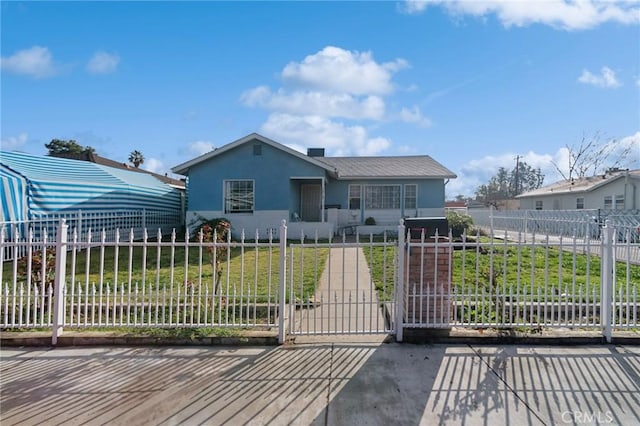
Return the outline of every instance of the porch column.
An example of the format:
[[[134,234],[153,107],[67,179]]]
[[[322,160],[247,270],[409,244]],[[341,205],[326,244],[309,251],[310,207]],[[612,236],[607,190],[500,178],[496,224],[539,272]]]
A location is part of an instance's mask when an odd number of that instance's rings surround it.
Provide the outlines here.
[[[321,180],[321,221],[323,224],[326,220],[325,219],[325,180],[323,177]]]

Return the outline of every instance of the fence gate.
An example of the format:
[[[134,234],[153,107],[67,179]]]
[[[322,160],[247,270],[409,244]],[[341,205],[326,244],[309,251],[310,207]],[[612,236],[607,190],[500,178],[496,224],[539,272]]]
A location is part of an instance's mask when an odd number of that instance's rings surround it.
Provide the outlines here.
[[[376,243],[371,239],[367,242],[346,242],[344,236],[341,243],[290,244],[289,249],[287,273],[288,333],[294,335],[386,334],[394,332],[395,298],[394,285],[397,242],[390,243],[384,239]]]

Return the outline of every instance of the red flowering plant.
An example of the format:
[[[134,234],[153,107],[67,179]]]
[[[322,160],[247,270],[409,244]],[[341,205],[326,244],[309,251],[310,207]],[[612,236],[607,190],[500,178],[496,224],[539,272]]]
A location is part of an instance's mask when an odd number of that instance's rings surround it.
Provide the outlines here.
[[[207,219],[199,216],[193,240],[199,242],[201,237],[203,243],[226,243],[229,237],[229,232],[231,228],[231,224],[229,220],[224,218]],[[224,261],[226,261],[229,251],[228,246],[220,245],[207,244],[206,250],[209,252],[215,276],[215,286],[214,291],[217,295],[222,275],[222,266]]]
[[[30,260],[28,255],[19,258],[17,267],[18,271],[18,278],[26,282],[30,272],[31,283],[42,291],[46,291],[51,286],[53,286],[55,278],[55,268],[56,260],[54,250],[36,250],[31,253]]]

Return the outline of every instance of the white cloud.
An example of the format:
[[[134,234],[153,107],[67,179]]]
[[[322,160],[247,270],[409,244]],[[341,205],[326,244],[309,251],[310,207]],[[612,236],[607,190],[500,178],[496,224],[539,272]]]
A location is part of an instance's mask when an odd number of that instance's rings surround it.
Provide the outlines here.
[[[484,17],[488,15],[495,15],[505,27],[515,26],[519,27],[534,24],[542,24],[565,30],[583,30],[593,28],[607,22],[615,22],[623,24],[633,24],[640,23],[640,8],[637,1],[619,0],[602,1],[598,0],[548,0],[542,1],[524,0],[475,1],[463,0],[409,0],[404,5],[403,12],[416,14],[424,12],[428,6],[441,6],[451,15],[458,16],[470,15],[476,17]]]
[[[34,78],[44,78],[53,76],[58,72],[54,64],[52,55],[48,48],[39,46],[34,46],[30,48],[18,51],[11,56],[1,58],[1,68],[14,73],[19,74],[27,75]]]
[[[633,169],[640,169],[640,131],[637,131],[635,134],[621,138],[618,143],[611,141],[615,144],[611,151],[614,158],[615,158],[616,154],[623,152],[628,149],[630,154],[626,160],[622,165],[623,167]]]
[[[429,3],[425,0],[406,0],[403,5],[400,9],[403,12],[410,14],[419,14],[425,11]]]
[[[25,145],[28,139],[28,134],[24,132],[16,136],[12,136],[2,139],[0,145],[1,150],[10,151],[21,149],[20,148]]]
[[[370,137],[364,127],[356,125],[350,126],[330,120],[324,117],[316,116],[299,116],[281,113],[273,113],[263,125],[261,131],[270,137],[289,145],[295,149],[302,150],[307,147],[325,147],[331,155],[339,156],[360,155],[375,155],[387,149],[392,143],[387,139],[379,137]]]
[[[190,155],[197,157],[213,150],[214,146],[212,142],[206,141],[195,141],[187,144],[187,150]]]
[[[462,194],[468,196],[474,196],[476,190],[479,186],[487,183],[498,171],[500,167],[510,170],[514,169],[516,165],[516,154],[512,153],[507,153],[494,156],[489,155],[479,159],[472,160],[462,166],[460,170],[456,172],[457,178],[450,181],[447,185],[446,189],[448,198],[451,198],[458,194]],[[530,151],[520,157],[520,161],[526,162],[530,166],[535,169],[539,168],[545,177],[544,181],[544,185],[551,183],[559,179],[559,176],[553,165],[552,160],[558,162],[558,152],[554,155],[548,154],[540,154]]]
[[[395,111],[387,112],[385,100],[395,93],[394,74],[408,65],[407,61],[400,59],[384,63],[376,63],[371,52],[349,51],[338,47],[328,46],[298,62],[291,62],[284,67],[281,73],[283,86],[274,90],[264,85],[247,90],[240,95],[240,102],[246,106],[267,109],[270,114],[261,131],[275,139],[303,152],[307,146],[325,147],[331,155],[373,155],[385,150],[392,144],[387,138],[370,136],[366,127],[350,122],[367,120],[378,122],[389,120],[403,122],[425,127],[431,124],[417,106],[406,108],[397,107]]]
[[[413,123],[418,125],[422,127],[428,127],[432,124],[431,120],[423,116],[421,111],[418,106],[413,106],[411,109],[404,107],[401,109],[400,116],[401,121],[408,123]]]
[[[299,91],[290,92],[284,89],[280,89],[276,92],[272,92],[268,87],[262,86],[244,92],[240,98],[245,105],[253,107],[257,106],[276,111],[287,113],[303,115],[320,115],[328,117],[342,117],[350,119],[366,119],[379,120],[383,118],[385,113],[385,104],[382,98],[373,95],[361,97],[357,97],[347,93],[341,93],[299,90]]]
[[[616,88],[621,86],[621,84],[616,78],[615,72],[608,67],[604,66],[601,70],[601,74],[599,75],[594,74],[589,71],[584,69],[581,75],[578,79],[578,82],[593,85],[598,87],[609,88]]]
[[[338,47],[328,46],[322,50],[312,55],[307,56],[302,62],[292,62],[287,65],[282,72],[282,77],[285,82],[306,87],[341,93],[360,95],[374,94],[381,95],[392,93],[394,89],[391,79],[394,73],[408,66],[408,62],[402,59],[380,64],[375,61],[371,52],[348,51]]]
[[[88,62],[86,66],[87,72],[94,74],[106,74],[111,73],[116,71],[120,61],[119,55],[102,51],[97,51],[91,58]]]
[[[147,158],[141,166],[145,170],[155,173],[160,174],[164,174],[168,168],[165,165],[163,161],[155,158]]]
[[[515,167],[515,160],[516,154],[506,153],[495,156],[486,156],[480,159],[473,160],[462,166],[460,170],[455,172],[459,177],[450,181],[446,186],[447,196],[451,198],[458,194],[473,196],[479,186],[487,183],[491,177],[495,175],[501,166],[510,171]],[[535,169],[539,168],[545,177],[543,185],[548,185],[562,179],[562,175],[558,172],[554,164],[561,168],[564,174],[568,176],[569,152],[566,147],[562,147],[552,154],[539,154],[531,151],[521,156],[521,160]],[[640,168],[640,130],[635,133],[617,140],[612,139],[607,143],[604,149],[614,161],[626,150],[632,153],[619,166],[623,168],[636,169]]]

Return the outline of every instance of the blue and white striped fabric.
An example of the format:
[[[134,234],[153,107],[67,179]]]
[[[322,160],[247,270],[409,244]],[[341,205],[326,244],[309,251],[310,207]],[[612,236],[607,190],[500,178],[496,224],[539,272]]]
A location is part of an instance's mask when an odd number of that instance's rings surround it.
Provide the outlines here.
[[[44,156],[37,156],[23,153],[0,151],[0,157],[2,185],[2,221],[20,221],[49,214],[75,210],[92,211],[124,210],[131,209],[148,209],[179,212],[181,207],[181,197],[180,192],[150,175],[143,173],[117,169],[89,162]]]
[[[0,163],[0,200],[1,204],[0,213],[0,222],[4,222],[20,220],[20,218],[26,217],[27,211],[27,182],[22,176],[4,165]]]

